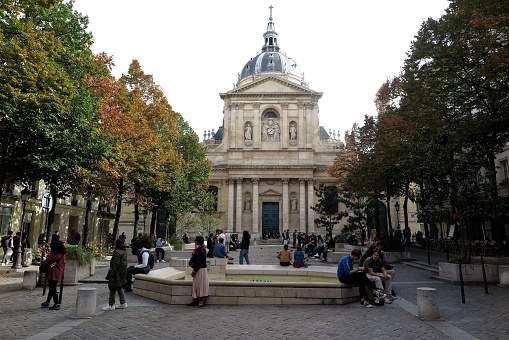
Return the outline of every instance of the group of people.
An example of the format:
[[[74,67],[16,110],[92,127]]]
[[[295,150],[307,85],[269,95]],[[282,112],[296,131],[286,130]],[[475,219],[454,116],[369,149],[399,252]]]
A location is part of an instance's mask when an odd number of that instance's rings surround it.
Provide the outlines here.
[[[231,251],[235,251],[240,248],[239,264],[243,264],[245,259],[246,264],[250,264],[249,255],[249,249],[251,237],[250,233],[246,229],[243,233],[240,243],[237,242],[237,234],[230,235],[227,229],[225,234],[222,229],[217,229],[215,235],[211,233],[207,238],[207,250],[206,257],[213,258],[226,258],[232,262],[234,258],[228,253]]]
[[[24,257],[25,249],[30,249],[30,246],[28,233],[24,232],[22,236],[19,231],[15,233],[10,229],[1,239],[1,244],[3,252],[2,260],[1,265],[4,266],[10,262],[14,263],[19,249],[21,248],[22,256],[22,260]]]
[[[378,301],[383,299],[385,303],[391,304],[395,299],[395,293],[392,287],[392,282],[395,276],[395,272],[392,267],[383,262],[383,243],[380,241],[369,247],[367,251],[363,255],[359,249],[353,249],[350,254],[345,256],[339,261],[337,269],[337,276],[340,282],[347,284],[353,284],[358,286],[361,304],[366,307],[371,308],[372,304],[368,300]],[[359,261],[359,267],[354,267],[354,261]]]

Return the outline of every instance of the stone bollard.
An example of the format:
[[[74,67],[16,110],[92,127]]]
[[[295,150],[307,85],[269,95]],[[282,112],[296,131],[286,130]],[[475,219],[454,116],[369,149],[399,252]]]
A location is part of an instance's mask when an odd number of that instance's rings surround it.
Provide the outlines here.
[[[436,293],[437,293],[435,288],[419,287],[417,290],[417,299],[418,317],[424,319],[439,319],[440,317],[439,312],[439,308]]]
[[[509,285],[509,266],[507,265],[500,265],[498,266],[499,276],[499,281],[500,285],[504,285],[505,286]]]
[[[35,289],[37,281],[38,275],[38,271],[36,270],[25,270],[24,273],[22,288],[25,289]]]
[[[96,315],[96,305],[97,293],[96,288],[90,287],[84,287],[78,289],[76,307],[76,318],[89,318]]]

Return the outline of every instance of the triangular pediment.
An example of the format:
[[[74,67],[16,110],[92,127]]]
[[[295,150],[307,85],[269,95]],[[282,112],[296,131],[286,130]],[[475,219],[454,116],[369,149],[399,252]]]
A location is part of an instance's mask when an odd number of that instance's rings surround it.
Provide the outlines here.
[[[281,196],[281,193],[276,191],[272,189],[269,189],[265,191],[261,193],[260,192],[260,196]]]
[[[316,92],[304,86],[298,85],[288,80],[283,77],[274,76],[264,76],[252,82],[242,86],[234,89],[228,92],[228,94],[235,94],[264,93],[301,93],[312,94]]]

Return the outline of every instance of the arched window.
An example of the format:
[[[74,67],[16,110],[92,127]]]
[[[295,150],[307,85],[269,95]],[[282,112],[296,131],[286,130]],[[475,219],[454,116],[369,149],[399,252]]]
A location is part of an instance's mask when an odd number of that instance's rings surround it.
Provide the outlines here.
[[[269,111],[264,114],[264,118],[276,118],[278,117],[276,113],[271,111]]]

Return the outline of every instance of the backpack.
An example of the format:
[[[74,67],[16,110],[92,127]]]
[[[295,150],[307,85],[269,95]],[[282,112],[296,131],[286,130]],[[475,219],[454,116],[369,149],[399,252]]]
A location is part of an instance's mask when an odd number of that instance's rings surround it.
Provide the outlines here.
[[[141,253],[140,252],[140,256],[142,256],[143,252],[148,252],[149,255],[148,264],[151,270],[152,269],[153,269],[155,265],[155,257],[153,253],[148,250],[146,250]]]

